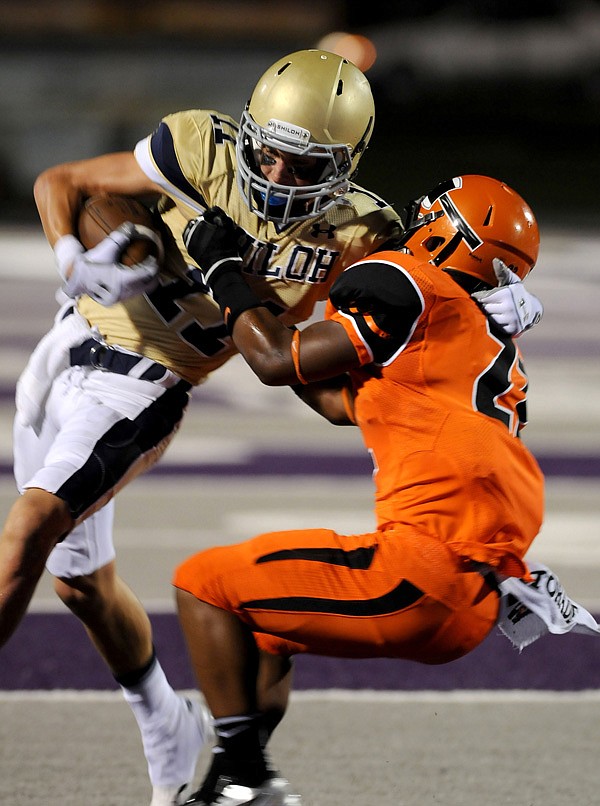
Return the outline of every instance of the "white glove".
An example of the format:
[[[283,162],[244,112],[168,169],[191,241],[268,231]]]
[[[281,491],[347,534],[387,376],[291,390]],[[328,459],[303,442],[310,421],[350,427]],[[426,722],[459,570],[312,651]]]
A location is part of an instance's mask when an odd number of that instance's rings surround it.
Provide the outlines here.
[[[480,304],[486,313],[510,336],[517,337],[527,330],[536,325],[542,318],[543,308],[541,301],[527,290],[517,274],[507,267],[502,260],[495,258],[493,262],[494,271],[498,281],[498,287],[488,290],[476,292],[472,295]]]
[[[119,227],[90,250],[86,251],[74,236],[64,236],[55,244],[55,253],[59,272],[65,281],[63,289],[69,297],[74,298],[85,293],[102,305],[109,306],[117,302],[154,289],[158,283],[159,261],[153,256],[149,256],[141,262],[131,266],[126,266],[118,261],[128,244],[140,234],[134,224],[127,222]],[[70,266],[70,276],[66,277]]]

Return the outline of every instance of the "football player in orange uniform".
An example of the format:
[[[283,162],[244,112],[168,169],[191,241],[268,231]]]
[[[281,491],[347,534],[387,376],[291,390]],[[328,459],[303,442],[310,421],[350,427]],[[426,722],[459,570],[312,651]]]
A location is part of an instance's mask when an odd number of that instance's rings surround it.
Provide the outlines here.
[[[265,700],[257,685],[264,651],[280,658],[283,670],[293,654],[304,652],[341,657],[391,657],[438,665],[461,657],[477,647],[495,625],[499,613],[498,579],[529,574],[523,557],[540,528],[544,509],[544,478],[534,458],[518,437],[526,421],[527,378],[518,344],[490,319],[472,295],[493,289],[507,270],[522,280],[538,259],[539,234],[535,216],[523,199],[501,181],[469,174],[443,183],[417,203],[398,249],[378,252],[355,263],[336,280],[330,292],[328,319],[294,332],[284,326],[260,303],[240,272],[231,223],[218,211],[211,211],[187,233],[188,250],[205,266],[205,275],[242,355],[264,384],[291,384],[305,401],[334,423],[357,423],[374,462],[376,532],[345,536],[328,529],[310,529],[264,534],[242,544],[205,550],[182,563],[174,575],[180,619],[200,686],[214,716],[218,748],[204,783],[189,804],[266,803],[287,806],[300,802],[283,778],[269,771],[264,738],[285,710],[286,690],[282,685],[280,701]]]

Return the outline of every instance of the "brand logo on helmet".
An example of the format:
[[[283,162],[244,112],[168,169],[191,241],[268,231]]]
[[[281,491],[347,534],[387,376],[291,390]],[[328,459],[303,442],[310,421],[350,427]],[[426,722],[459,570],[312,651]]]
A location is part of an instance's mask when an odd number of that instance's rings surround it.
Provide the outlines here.
[[[270,119],[267,124],[267,130],[275,136],[295,141],[301,146],[307,146],[310,141],[310,131],[290,123],[276,119]]]

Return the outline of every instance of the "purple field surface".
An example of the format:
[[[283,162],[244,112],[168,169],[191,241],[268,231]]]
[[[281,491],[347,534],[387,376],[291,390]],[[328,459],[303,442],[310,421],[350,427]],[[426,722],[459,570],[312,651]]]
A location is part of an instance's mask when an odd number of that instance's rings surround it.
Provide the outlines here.
[[[413,691],[524,689],[563,691],[581,691],[600,687],[600,644],[590,636],[573,634],[544,637],[520,653],[498,631],[494,631],[478,648],[465,658],[438,667],[388,659],[356,660],[303,656],[296,657],[295,686],[297,690],[337,688]],[[80,623],[70,614],[28,614],[16,633],[0,653],[0,690],[48,690],[55,689],[98,690],[117,689],[116,684],[88,640]],[[192,689],[195,685],[182,637],[175,614],[151,614],[157,655],[175,689]]]

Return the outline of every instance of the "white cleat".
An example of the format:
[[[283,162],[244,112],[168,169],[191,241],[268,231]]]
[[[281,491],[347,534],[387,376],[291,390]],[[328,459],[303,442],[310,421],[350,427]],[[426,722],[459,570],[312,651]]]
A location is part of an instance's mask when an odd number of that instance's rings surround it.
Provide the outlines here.
[[[257,806],[302,806],[301,796],[292,792],[288,781],[279,777],[266,780],[259,786],[253,787],[232,783],[225,785],[217,796],[205,800],[198,792],[184,803],[191,804],[197,804],[201,806]]]
[[[179,706],[172,723],[165,729],[155,731],[150,735],[143,736],[144,749],[148,763],[150,778],[153,783],[153,791],[150,806],[179,806],[186,802],[200,752],[207,743],[214,740],[211,715],[203,704],[179,696]]]
[[[291,793],[289,783],[283,779],[271,779],[263,783],[260,787],[252,788],[233,784],[224,788],[214,806],[242,806],[249,803],[253,806],[301,806],[301,795]]]

